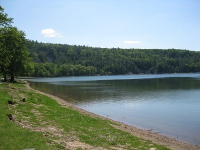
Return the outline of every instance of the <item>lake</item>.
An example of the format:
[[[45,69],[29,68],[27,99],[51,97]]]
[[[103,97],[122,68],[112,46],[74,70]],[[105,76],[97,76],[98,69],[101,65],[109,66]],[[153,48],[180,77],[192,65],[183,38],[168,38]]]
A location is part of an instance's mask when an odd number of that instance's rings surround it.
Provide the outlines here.
[[[130,75],[108,76],[98,76],[76,77],[45,78],[28,79],[32,87],[36,89],[59,97],[76,106],[86,110],[112,119],[118,121],[144,129],[151,130],[158,133],[190,143],[195,144],[200,146],[200,73],[196,74],[173,74],[151,75]]]

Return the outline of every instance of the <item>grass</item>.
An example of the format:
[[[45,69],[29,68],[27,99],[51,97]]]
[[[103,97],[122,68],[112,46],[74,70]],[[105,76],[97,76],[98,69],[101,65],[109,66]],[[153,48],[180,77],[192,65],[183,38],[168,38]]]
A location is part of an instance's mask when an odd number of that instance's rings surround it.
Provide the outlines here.
[[[9,106],[7,103],[8,100],[12,100],[12,97],[8,95],[8,92],[11,90],[8,88],[4,88],[8,85],[6,84],[2,84],[4,85],[0,85],[0,114],[1,118],[0,127],[0,149],[3,150],[12,150],[29,148],[42,149],[56,149],[56,146],[60,146],[58,145],[54,145],[50,146],[46,144],[48,140],[48,139],[43,137],[42,133],[36,132],[34,132],[28,129],[22,127],[13,122],[8,119],[7,114],[14,114],[15,111],[17,111],[17,107],[13,106]]]
[[[131,149],[148,150],[151,148],[156,148],[156,150],[167,150],[167,148],[163,146],[155,144],[150,141],[145,140],[134,136],[127,132],[115,128],[112,126],[117,124],[107,120],[92,117],[82,113],[69,107],[64,107],[59,104],[54,100],[46,96],[39,94],[27,89],[24,84],[9,84],[3,83],[5,84],[0,85],[0,114],[1,118],[0,127],[0,149],[5,150],[9,149],[10,150],[23,149],[27,148],[44,149],[42,150],[49,149],[92,149],[96,148],[105,149]],[[7,114],[12,114],[14,118],[14,121],[10,121],[7,116]],[[13,105],[9,105],[6,101],[11,100],[16,103]],[[26,102],[21,101],[24,98],[26,98]]]

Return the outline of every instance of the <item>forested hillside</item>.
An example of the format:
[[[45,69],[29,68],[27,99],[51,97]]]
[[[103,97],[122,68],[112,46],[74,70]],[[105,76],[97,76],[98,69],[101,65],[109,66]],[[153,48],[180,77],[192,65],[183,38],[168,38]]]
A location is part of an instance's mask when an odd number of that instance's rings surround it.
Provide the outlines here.
[[[61,44],[39,43],[35,41],[28,41],[28,48],[33,61],[34,69],[32,76],[41,77],[69,76],[96,75],[107,75],[128,74],[151,73],[149,74],[172,73],[181,73],[196,72],[200,72],[200,52],[186,50],[166,49],[167,50],[159,49],[138,49],[102,48],[96,48],[92,47]]]

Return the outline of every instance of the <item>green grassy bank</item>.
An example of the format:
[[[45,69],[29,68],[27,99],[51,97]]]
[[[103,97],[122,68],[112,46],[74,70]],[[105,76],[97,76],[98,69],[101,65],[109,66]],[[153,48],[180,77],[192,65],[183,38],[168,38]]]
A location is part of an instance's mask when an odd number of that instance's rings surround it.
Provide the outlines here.
[[[0,150],[14,150],[32,148],[36,150],[67,149],[78,149],[76,150],[85,149],[129,149],[148,150],[152,149],[161,150],[167,150],[168,148],[164,147],[134,136],[127,132],[115,128],[118,124],[104,119],[92,117],[76,110],[70,107],[65,107],[59,104],[54,100],[46,96],[37,93],[32,90],[26,88],[24,83],[4,83],[0,85],[0,114],[1,118],[0,125]],[[10,114],[10,119],[7,115]]]

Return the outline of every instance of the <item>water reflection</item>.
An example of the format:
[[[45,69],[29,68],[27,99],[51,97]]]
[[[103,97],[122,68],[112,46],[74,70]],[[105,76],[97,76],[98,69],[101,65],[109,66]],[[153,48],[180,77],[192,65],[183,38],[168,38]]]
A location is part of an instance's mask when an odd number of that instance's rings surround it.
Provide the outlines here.
[[[153,129],[153,131],[176,138],[195,144],[200,145],[200,82],[199,78],[180,77],[166,78],[143,78],[120,80],[118,76],[118,80],[111,80],[110,78],[106,80],[87,80],[69,81],[65,79],[63,81],[54,79],[54,82],[31,82],[31,86],[36,89],[58,96],[86,110],[132,125],[146,129]]]
[[[175,91],[186,90],[200,90],[200,82],[192,78],[163,78],[161,79],[146,79],[134,80],[117,80],[95,81],[79,81],[75,82],[67,81],[52,82],[48,83],[44,82],[32,82],[31,85],[34,88],[56,95],[73,103],[84,103],[98,100],[99,101],[103,100],[104,101],[111,99],[114,99],[114,101],[118,101],[127,99],[138,100],[146,100],[150,99],[153,100],[153,97],[159,98],[157,96],[165,97],[169,94],[170,98],[176,95]]]

